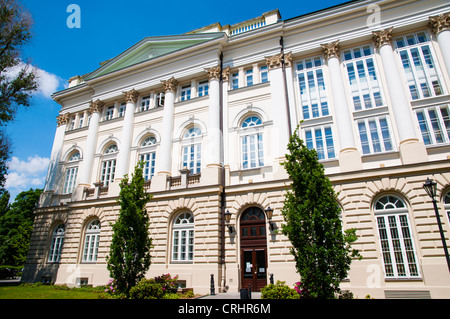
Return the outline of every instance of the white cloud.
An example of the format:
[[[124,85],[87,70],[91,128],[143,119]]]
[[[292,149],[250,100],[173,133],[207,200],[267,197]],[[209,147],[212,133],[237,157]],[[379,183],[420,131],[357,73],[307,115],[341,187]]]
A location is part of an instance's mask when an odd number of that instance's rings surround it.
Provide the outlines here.
[[[16,195],[22,191],[25,191],[31,188],[43,188],[44,186],[47,170],[49,163],[49,158],[43,158],[37,155],[28,157],[27,161],[23,161],[16,157],[12,157],[8,165],[9,166],[8,170],[9,172],[6,176],[5,188],[11,193],[11,199],[14,199]]]
[[[40,94],[47,98],[51,98],[51,94],[55,92],[62,86],[66,87],[67,85],[65,80],[58,76],[54,74],[48,72],[44,70],[23,62],[22,61],[14,67],[8,69],[6,72],[7,78],[13,78],[17,76],[22,69],[26,67],[30,70],[34,70],[37,78],[38,87],[37,94]]]

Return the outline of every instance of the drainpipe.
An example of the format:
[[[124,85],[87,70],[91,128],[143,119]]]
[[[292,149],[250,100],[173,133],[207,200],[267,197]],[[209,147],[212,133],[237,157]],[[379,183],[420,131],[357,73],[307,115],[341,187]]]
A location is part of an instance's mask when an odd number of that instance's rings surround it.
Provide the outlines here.
[[[281,36],[279,41],[281,48],[282,57],[281,61],[282,65],[283,78],[286,104],[286,108],[287,116],[288,124],[287,122],[289,137],[293,136],[292,135],[291,121],[290,110],[289,99],[288,94],[287,83],[285,66],[285,62],[284,57],[285,59],[284,50],[284,43],[283,36]]]

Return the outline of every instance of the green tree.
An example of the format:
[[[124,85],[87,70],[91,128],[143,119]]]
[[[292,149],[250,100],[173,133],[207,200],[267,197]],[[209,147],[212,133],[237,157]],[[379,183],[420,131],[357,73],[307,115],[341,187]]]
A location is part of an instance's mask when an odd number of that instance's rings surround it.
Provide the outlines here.
[[[34,210],[37,205],[43,189],[30,189],[30,190],[19,193],[12,204],[8,206],[9,197],[9,193],[5,192],[0,198],[0,211],[2,215],[0,217],[0,265],[4,265],[19,266],[24,265],[28,250],[31,235],[33,228],[34,216]]]
[[[347,276],[352,259],[359,255],[358,251],[351,248],[350,244],[356,240],[355,229],[348,230],[344,233],[342,229],[342,223],[340,217],[341,211],[331,183],[324,173],[324,167],[318,160],[317,152],[307,148],[299,137],[297,129],[290,139],[288,146],[289,154],[286,154],[286,162],[283,163],[292,181],[291,186],[287,193],[282,211],[286,223],[282,227],[282,231],[289,239],[293,246],[291,250],[296,262],[296,268],[301,278],[301,297],[307,298],[334,299],[340,291],[339,284]]]
[[[110,273],[111,278],[115,280],[119,292],[128,295],[131,288],[133,287],[143,278],[151,263],[150,251],[152,242],[149,233],[149,217],[145,207],[152,196],[144,191],[144,181],[142,163],[139,163],[135,168],[130,182],[126,174],[120,184],[120,192],[118,201],[120,205],[120,213],[116,222],[112,225],[113,231],[113,235],[109,255],[107,259],[107,267]]]

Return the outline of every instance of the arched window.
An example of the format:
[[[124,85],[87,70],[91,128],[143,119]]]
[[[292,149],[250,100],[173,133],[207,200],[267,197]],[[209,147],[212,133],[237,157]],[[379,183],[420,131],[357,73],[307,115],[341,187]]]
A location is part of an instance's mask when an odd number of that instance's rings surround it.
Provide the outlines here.
[[[253,115],[244,119],[241,126],[241,145],[242,167],[244,169],[255,168],[264,166],[263,147],[262,121],[260,117]]]
[[[69,157],[66,164],[66,172],[64,186],[63,193],[66,194],[72,193],[74,187],[76,183],[77,174],[78,170],[78,165],[80,158],[80,154],[78,151],[74,151]]]
[[[188,212],[183,212],[176,217],[173,224],[172,252],[172,261],[179,262],[192,262],[194,253],[194,218],[192,214]]]
[[[101,181],[105,187],[106,186],[114,180],[115,175],[116,161],[116,157],[118,150],[117,145],[115,144],[111,144],[104,151],[102,160]]]
[[[450,191],[448,192],[447,193],[444,198],[444,207],[446,211],[449,222],[450,222]]]
[[[377,223],[383,260],[385,271],[386,278],[410,278],[419,277],[419,270],[408,218],[408,209],[403,200],[396,196],[392,195],[386,195],[377,200],[374,206],[374,210]]]
[[[52,234],[52,238],[50,248],[49,256],[48,261],[51,262],[59,262],[65,233],[65,228],[64,224],[58,224],[54,229]]]
[[[149,180],[154,176],[155,170],[156,147],[157,139],[153,136],[149,136],[143,140],[140,146],[140,161],[144,161],[143,174],[145,180]]]
[[[96,262],[97,260],[98,249],[100,237],[101,225],[99,219],[95,219],[89,223],[86,229],[84,248],[82,259],[83,262]]]
[[[201,148],[202,132],[200,128],[196,126],[193,126],[186,130],[183,136],[182,145],[182,168],[187,168],[193,173],[200,173],[201,169]]]

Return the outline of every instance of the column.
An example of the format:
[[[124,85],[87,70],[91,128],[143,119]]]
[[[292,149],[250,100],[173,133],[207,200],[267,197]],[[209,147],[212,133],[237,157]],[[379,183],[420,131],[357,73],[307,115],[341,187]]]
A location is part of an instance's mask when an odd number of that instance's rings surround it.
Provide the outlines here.
[[[205,70],[209,79],[209,97],[208,120],[207,148],[206,157],[206,168],[203,173],[201,178],[204,185],[217,184],[220,182],[222,158],[222,135],[220,123],[220,77],[221,67],[219,66],[212,67]]]
[[[272,154],[274,162],[273,164],[274,170],[274,178],[288,178],[286,170],[279,164],[284,161],[285,155],[288,151],[287,146],[289,142],[289,131],[287,107],[288,103],[286,93],[284,81],[284,76],[282,68],[283,64],[283,57],[282,52],[273,56],[266,57],[266,62],[269,68],[270,88],[271,93],[272,109],[273,127],[270,138],[271,138]]]
[[[437,41],[440,47],[441,52],[443,56],[445,65],[448,73],[450,73],[450,12],[437,16],[429,17],[429,26],[432,32],[436,35]]]
[[[128,174],[129,168],[129,163],[131,148],[133,132],[134,120],[134,116],[136,107],[136,103],[138,98],[138,92],[134,89],[123,93],[126,100],[126,105],[124,118],[122,130],[122,134],[120,147],[117,160],[117,165],[115,175],[115,180],[119,181],[123,179],[124,175]]]
[[[356,145],[353,127],[353,123],[349,106],[347,102],[346,88],[343,80],[339,58],[340,54],[340,49],[339,40],[326,44],[322,44],[322,51],[327,62],[330,76],[332,99],[334,107],[334,114],[336,129],[338,136],[340,148],[339,159],[340,168],[341,172],[350,171],[357,169],[362,169],[362,165],[360,153]]]
[[[223,152],[223,163],[225,170],[225,184],[226,186],[230,185],[230,151],[229,134],[228,130],[229,128],[228,105],[228,92],[230,72],[230,67],[228,66],[222,69],[222,109],[223,107],[222,114],[223,118],[222,123],[223,127],[222,128],[224,133],[222,134],[223,146],[222,150]],[[232,160],[235,160],[239,157],[237,156]]]
[[[58,116],[57,119],[57,127],[52,148],[50,161],[48,169],[44,191],[42,198],[41,196],[40,205],[42,207],[51,205],[51,195],[53,195],[56,189],[62,182],[64,178],[64,174],[58,164],[60,160],[61,156],[61,152],[65,135],[65,133],[70,116],[69,112]]]
[[[167,80],[161,81],[165,94],[163,116],[163,125],[160,146],[157,155],[157,162],[156,169],[157,175],[152,178],[151,191],[161,191],[166,189],[167,177],[171,177],[172,155],[172,141],[174,121],[174,105],[176,88],[178,83],[174,77]]]
[[[83,159],[80,164],[79,171],[79,182],[78,186],[76,190],[77,194],[77,199],[80,200],[82,199],[84,188],[90,188],[91,184],[91,177],[94,160],[95,149],[97,144],[97,136],[100,117],[104,103],[97,99],[98,100],[90,102],[89,110],[91,115],[87,136],[86,145],[83,154]]]
[[[379,51],[381,58],[391,104],[391,109],[393,113],[397,128],[399,139],[399,149],[401,158],[403,164],[409,164],[427,161],[427,154],[423,142],[420,142],[417,136],[411,110],[410,104],[405,92],[404,83],[402,80],[397,64],[391,43],[393,28],[373,32],[373,39]]]

